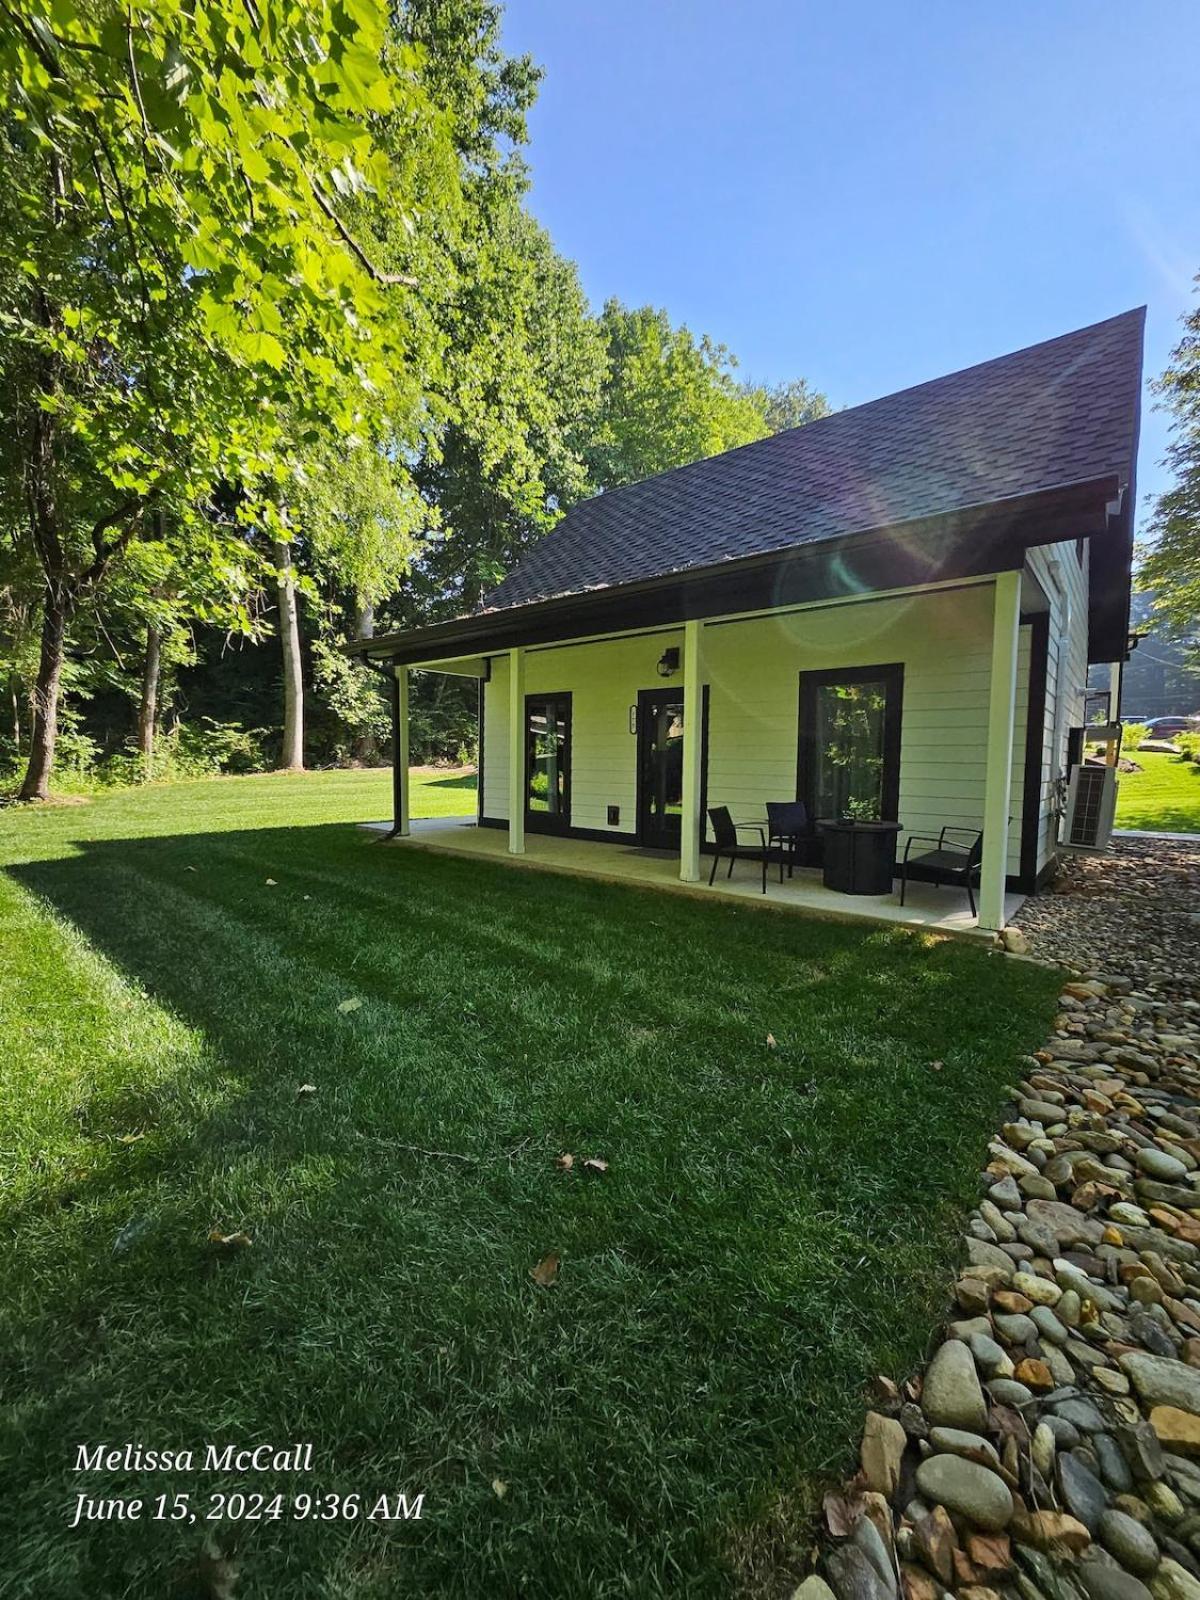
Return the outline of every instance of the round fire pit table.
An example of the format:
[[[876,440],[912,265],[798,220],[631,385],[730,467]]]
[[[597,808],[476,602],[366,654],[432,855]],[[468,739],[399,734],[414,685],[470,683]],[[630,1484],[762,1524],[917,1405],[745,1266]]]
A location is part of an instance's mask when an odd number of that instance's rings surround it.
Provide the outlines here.
[[[883,896],[892,891],[895,868],[896,839],[901,827],[898,822],[825,819],[816,823],[824,838],[823,880],[826,887],[845,894]]]

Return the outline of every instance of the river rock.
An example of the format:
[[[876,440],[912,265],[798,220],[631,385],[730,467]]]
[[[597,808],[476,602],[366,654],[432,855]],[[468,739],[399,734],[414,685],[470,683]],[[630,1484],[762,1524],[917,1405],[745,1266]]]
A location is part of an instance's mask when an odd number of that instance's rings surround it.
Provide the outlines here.
[[[1062,1505],[1094,1535],[1098,1532],[1101,1518],[1108,1505],[1109,1496],[1100,1480],[1073,1454],[1065,1453],[1058,1457],[1057,1468]]]
[[[1200,1416],[1172,1406],[1154,1406],[1148,1419],[1164,1449],[1186,1456],[1200,1456]]]
[[[971,1335],[968,1342],[971,1353],[981,1374],[986,1378],[1013,1377],[1013,1363],[1011,1359],[999,1344],[987,1334],[976,1333]]]
[[[999,1457],[993,1444],[980,1435],[952,1428],[936,1427],[930,1431],[930,1443],[936,1453],[957,1455],[991,1468],[999,1467]]]
[[[1119,1366],[1131,1380],[1139,1396],[1152,1406],[1166,1406],[1200,1415],[1200,1370],[1174,1359],[1134,1351],[1119,1358]]]
[[[987,1409],[972,1355],[966,1344],[951,1339],[939,1347],[927,1372],[921,1396],[922,1409],[932,1425],[962,1429],[969,1432],[981,1432],[986,1427]]]
[[[890,1551],[869,1512],[858,1519],[852,1537],[853,1543],[861,1549],[871,1563],[885,1588],[894,1600],[898,1600],[898,1586]],[[882,1509],[890,1532],[890,1518],[885,1505]]]
[[[1012,1525],[1013,1536],[1021,1543],[1031,1545],[1036,1549],[1059,1555],[1078,1554],[1090,1545],[1090,1535],[1084,1525],[1066,1513],[1049,1510],[1040,1510],[1013,1516]]]
[[[994,1318],[994,1324],[998,1333],[1011,1344],[1024,1345],[1028,1340],[1037,1336],[1036,1326],[1029,1316],[1023,1313],[997,1313]]]
[[[1138,1169],[1150,1178],[1170,1183],[1181,1182],[1187,1178],[1188,1170],[1184,1163],[1156,1146],[1138,1149],[1134,1158]]]
[[[894,1600],[895,1589],[888,1586],[865,1551],[856,1543],[849,1543],[831,1553],[826,1564],[831,1582],[839,1600]]]
[[[1115,1493],[1126,1493],[1133,1489],[1133,1480],[1131,1471],[1113,1437],[1105,1432],[1091,1436],[1090,1444],[1099,1464],[1101,1478],[1107,1487]]]
[[[1200,1600],[1200,1582],[1176,1561],[1165,1557],[1160,1563],[1150,1584],[1151,1591],[1156,1600]]]
[[[1053,1281],[1032,1274],[1018,1271],[1012,1279],[1012,1287],[1034,1303],[1053,1307],[1061,1296],[1062,1290]]]
[[[834,1592],[822,1577],[814,1573],[804,1580],[792,1593],[791,1600],[835,1600]]]
[[[916,1470],[917,1491],[926,1499],[964,1517],[976,1526],[997,1532],[1007,1526],[1013,1514],[1012,1495],[1002,1479],[988,1469],[957,1455],[939,1454],[927,1458]]]
[[[1099,1525],[1099,1536],[1106,1549],[1131,1572],[1144,1576],[1153,1573],[1159,1562],[1159,1551],[1152,1534],[1134,1518],[1119,1510],[1109,1509],[1102,1514]]]
[[[894,1493],[899,1480],[900,1464],[907,1442],[907,1436],[900,1422],[872,1410],[867,1415],[861,1447],[860,1456],[864,1478],[868,1488],[883,1495],[890,1500]]]
[[[1089,1600],[1153,1600],[1150,1590],[1137,1577],[1117,1566],[1095,1560],[1080,1562],[1076,1572]]]
[[[1029,1316],[1041,1337],[1057,1345],[1064,1345],[1070,1336],[1069,1332],[1054,1311],[1045,1306],[1036,1306]]]

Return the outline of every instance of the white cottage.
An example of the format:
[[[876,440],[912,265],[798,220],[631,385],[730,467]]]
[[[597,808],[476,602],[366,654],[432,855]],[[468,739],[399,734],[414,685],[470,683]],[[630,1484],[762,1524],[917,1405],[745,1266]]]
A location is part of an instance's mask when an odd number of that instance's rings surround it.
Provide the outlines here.
[[[354,648],[394,682],[396,836],[407,837],[407,681],[410,670],[466,674],[480,680],[480,777],[474,830],[504,830],[508,853],[521,857],[543,836],[672,855],[684,883],[704,883],[721,807],[754,838],[769,802],[802,801],[809,823],[787,864],[812,874],[830,848],[829,822],[891,822],[897,860],[946,828],[982,835],[977,871],[979,928],[1003,927],[1007,893],[1032,893],[1055,869],[1057,804],[1082,711],[1089,664],[1126,659],[1144,311],[1138,310],[579,504],[468,617],[366,641]]]

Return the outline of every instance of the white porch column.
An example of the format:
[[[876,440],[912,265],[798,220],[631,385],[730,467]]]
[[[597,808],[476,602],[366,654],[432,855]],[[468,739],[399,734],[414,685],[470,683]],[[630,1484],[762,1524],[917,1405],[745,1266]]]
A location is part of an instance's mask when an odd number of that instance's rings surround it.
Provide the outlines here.
[[[525,854],[525,649],[519,646],[508,651],[509,671],[508,817],[508,851],[513,854]]]
[[[998,575],[995,582],[990,694],[983,826],[984,834],[978,906],[978,924],[982,928],[998,931],[1003,927],[1010,807],[1020,608],[1021,573],[1013,571]]]
[[[703,826],[700,814],[703,705],[702,701],[701,670],[702,623],[694,620],[684,624],[683,671],[684,716],[682,758],[680,877],[683,882],[697,882],[700,877],[700,848]]]

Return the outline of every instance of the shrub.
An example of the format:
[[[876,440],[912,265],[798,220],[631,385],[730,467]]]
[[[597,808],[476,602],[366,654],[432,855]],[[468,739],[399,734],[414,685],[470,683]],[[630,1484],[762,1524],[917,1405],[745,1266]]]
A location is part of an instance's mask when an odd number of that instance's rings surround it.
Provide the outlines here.
[[[1131,723],[1123,726],[1122,741],[1122,753],[1136,751],[1143,740],[1149,737],[1148,725]]]
[[[203,716],[197,723],[179,723],[160,739],[155,761],[154,777],[176,779],[207,776],[221,773],[243,774],[267,770],[269,763],[265,742],[272,736],[269,729],[246,729],[237,723],[223,723]]]
[[[1200,731],[1178,735],[1174,741],[1180,749],[1179,759],[1200,765]]]

